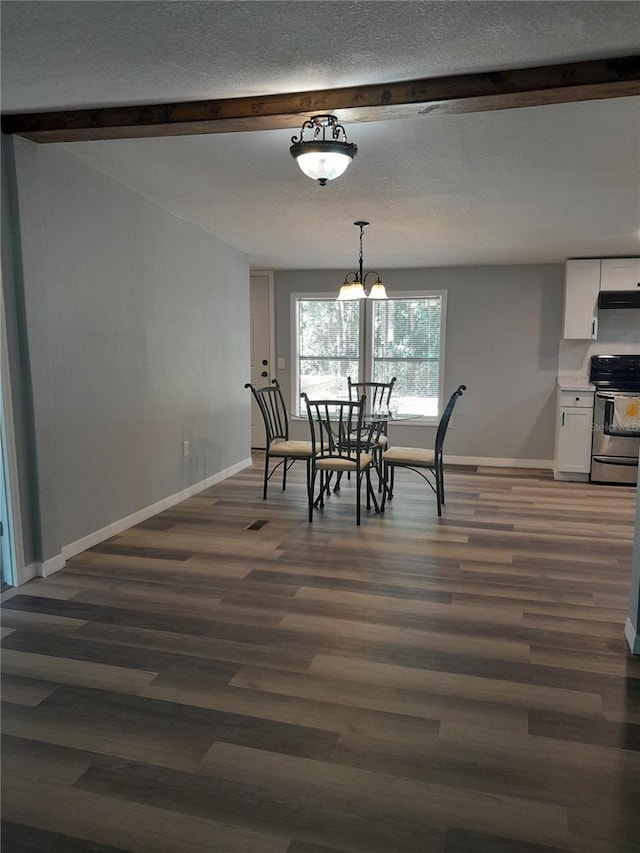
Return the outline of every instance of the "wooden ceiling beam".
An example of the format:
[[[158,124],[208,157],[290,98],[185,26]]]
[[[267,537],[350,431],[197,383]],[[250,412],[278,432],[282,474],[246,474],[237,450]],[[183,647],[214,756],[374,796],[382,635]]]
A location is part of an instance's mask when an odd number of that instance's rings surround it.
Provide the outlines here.
[[[23,136],[36,142],[64,142],[132,138],[141,138],[264,130],[300,127],[303,121],[316,114],[333,113],[342,121],[358,122],[434,114],[475,112],[638,95],[640,91],[640,55],[527,68],[513,69],[325,90],[178,103],[115,107],[35,113],[7,114],[2,117],[2,132]]]

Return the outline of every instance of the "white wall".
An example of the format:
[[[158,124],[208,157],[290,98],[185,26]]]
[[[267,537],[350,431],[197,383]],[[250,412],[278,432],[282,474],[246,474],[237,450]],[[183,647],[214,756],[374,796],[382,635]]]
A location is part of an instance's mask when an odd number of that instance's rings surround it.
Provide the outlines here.
[[[248,315],[249,258],[211,235],[189,225],[80,161],[63,145],[38,145],[16,138],[16,160],[23,267],[24,299],[34,415],[39,558],[46,561],[72,542],[241,462],[249,455],[249,401],[243,386],[249,371]],[[183,458],[184,440],[191,441],[191,456]]]

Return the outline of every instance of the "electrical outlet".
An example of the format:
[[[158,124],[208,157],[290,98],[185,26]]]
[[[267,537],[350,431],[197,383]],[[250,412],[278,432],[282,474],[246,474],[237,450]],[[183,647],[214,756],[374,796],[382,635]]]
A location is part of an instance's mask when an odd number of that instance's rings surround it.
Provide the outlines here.
[[[183,441],[183,456],[187,458],[190,454],[190,443],[187,439],[187,441]]]
[[[278,370],[284,370],[285,368],[285,360],[283,357],[279,357],[277,362],[277,366]]]

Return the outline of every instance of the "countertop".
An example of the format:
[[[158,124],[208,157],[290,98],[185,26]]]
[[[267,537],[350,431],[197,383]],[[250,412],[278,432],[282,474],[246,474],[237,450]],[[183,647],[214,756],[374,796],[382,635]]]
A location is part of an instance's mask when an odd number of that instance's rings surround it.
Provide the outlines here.
[[[570,373],[560,373],[557,377],[557,384],[561,390],[581,392],[595,392],[595,386],[589,382],[588,378],[584,374]]]

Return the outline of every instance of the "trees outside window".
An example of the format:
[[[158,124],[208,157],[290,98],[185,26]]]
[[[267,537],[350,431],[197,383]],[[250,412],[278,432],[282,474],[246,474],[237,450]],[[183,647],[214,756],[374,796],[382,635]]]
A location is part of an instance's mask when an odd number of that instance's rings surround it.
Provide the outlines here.
[[[381,300],[338,301],[334,298],[293,295],[295,324],[293,332],[294,350],[294,393],[297,400],[303,390],[312,398],[347,398],[347,376],[360,381],[389,381],[394,375],[397,379],[392,400],[399,410],[422,415],[428,418],[438,418],[441,408],[446,304],[446,292],[422,292]]]

